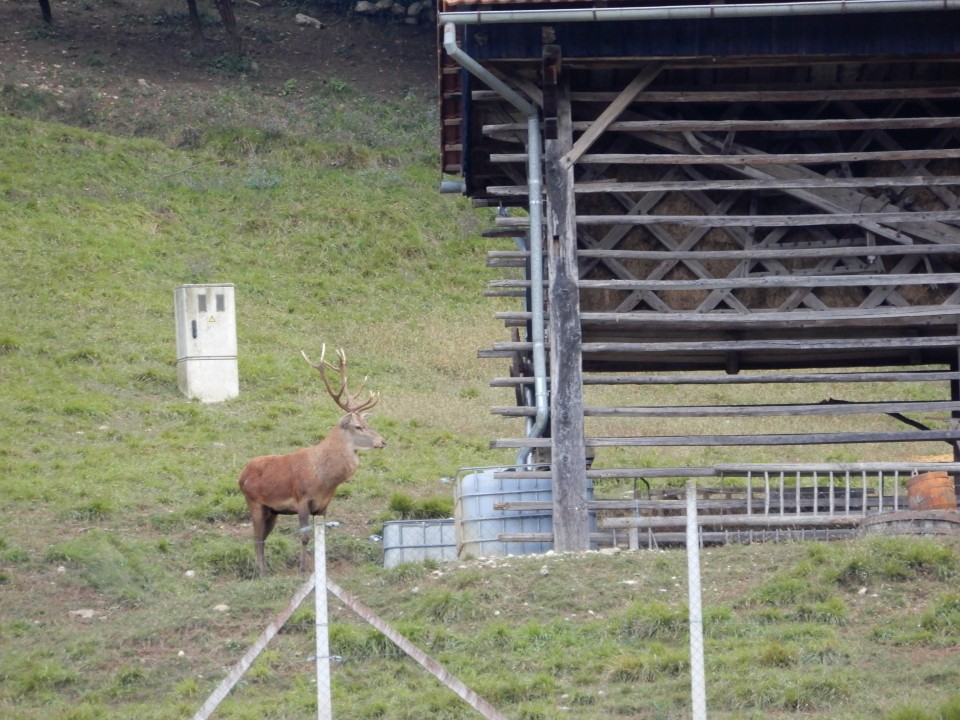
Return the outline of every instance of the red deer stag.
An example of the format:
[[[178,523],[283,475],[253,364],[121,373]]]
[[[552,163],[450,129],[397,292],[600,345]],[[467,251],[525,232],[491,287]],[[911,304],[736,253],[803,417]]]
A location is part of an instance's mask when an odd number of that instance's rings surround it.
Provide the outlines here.
[[[239,477],[239,486],[245,497],[252,518],[257,566],[261,577],[265,575],[264,542],[273,529],[280,514],[297,514],[301,530],[300,572],[306,570],[310,515],[323,516],[338,486],[349,479],[357,470],[359,462],[357,451],[385,447],[385,440],[368,425],[362,411],[372,408],[379,400],[379,394],[370,393],[364,401],[359,399],[366,385],[366,378],[357,393],[351,393],[348,388],[344,350],[337,350],[339,361],[338,367],[326,361],[324,344],[319,363],[312,363],[306,354],[302,353],[306,362],[319,371],[327,392],[345,413],[324,439],[314,446],[301,449],[289,454],[256,457],[249,461]],[[334,390],[326,373],[327,368],[339,371],[340,391]]]

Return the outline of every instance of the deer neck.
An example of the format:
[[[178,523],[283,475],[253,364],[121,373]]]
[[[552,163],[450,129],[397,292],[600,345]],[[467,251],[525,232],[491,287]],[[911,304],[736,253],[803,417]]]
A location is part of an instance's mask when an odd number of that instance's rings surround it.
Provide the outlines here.
[[[322,441],[312,448],[313,461],[316,469],[328,476],[342,477],[341,482],[345,480],[356,471],[359,465],[359,457],[349,436],[336,425]]]

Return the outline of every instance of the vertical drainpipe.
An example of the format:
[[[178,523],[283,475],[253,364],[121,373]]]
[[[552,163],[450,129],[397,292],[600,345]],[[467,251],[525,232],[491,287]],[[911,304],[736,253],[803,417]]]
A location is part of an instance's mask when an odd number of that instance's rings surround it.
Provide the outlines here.
[[[549,418],[549,399],[548,395],[544,330],[543,245],[542,154],[539,114],[535,107],[457,46],[455,25],[447,22],[444,26],[443,46],[446,52],[454,61],[508,101],[524,115],[527,121],[528,193],[530,223],[529,240],[534,388],[536,412],[534,420],[526,435],[531,438],[540,437],[546,428]],[[517,457],[517,465],[527,465],[532,450],[531,446],[520,450]]]

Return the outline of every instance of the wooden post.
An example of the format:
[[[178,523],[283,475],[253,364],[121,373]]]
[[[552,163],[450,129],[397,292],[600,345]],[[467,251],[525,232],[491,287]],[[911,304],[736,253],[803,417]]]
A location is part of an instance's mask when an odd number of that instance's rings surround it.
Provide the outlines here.
[[[572,145],[572,129],[569,88],[561,79],[559,47],[544,46],[544,107],[551,107],[556,98],[557,118],[545,117],[545,125],[551,129],[545,144],[545,170],[546,214],[549,243],[549,304],[552,443],[553,515],[554,549],[558,552],[575,552],[589,550],[589,533],[583,409],[583,384],[581,358],[581,332],[579,298],[573,167],[563,167],[562,158]],[[556,139],[549,139],[554,126],[556,130]]]
[[[954,378],[949,381],[950,393],[950,397],[952,401],[960,401],[960,380]],[[953,430],[960,427],[960,412],[953,410],[950,415],[950,429]],[[953,462],[960,462],[960,444],[956,441],[952,441],[951,446],[953,458]],[[950,369],[953,371],[960,369],[960,350],[958,350],[953,359]],[[953,473],[954,482],[955,488],[958,498],[960,498],[960,473]],[[960,333],[960,324],[957,328],[958,335]]]

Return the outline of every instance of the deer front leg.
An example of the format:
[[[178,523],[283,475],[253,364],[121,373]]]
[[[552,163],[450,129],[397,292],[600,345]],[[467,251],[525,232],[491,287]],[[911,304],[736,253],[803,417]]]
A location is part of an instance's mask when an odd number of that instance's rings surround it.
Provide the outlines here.
[[[266,569],[264,551],[265,540],[270,533],[276,521],[277,516],[267,507],[256,503],[248,502],[248,506],[250,511],[253,527],[256,562],[260,577],[266,577]]]
[[[299,572],[304,573],[307,569],[307,551],[313,527],[308,505],[304,504],[299,508],[298,512],[299,530],[301,538],[301,550]]]

